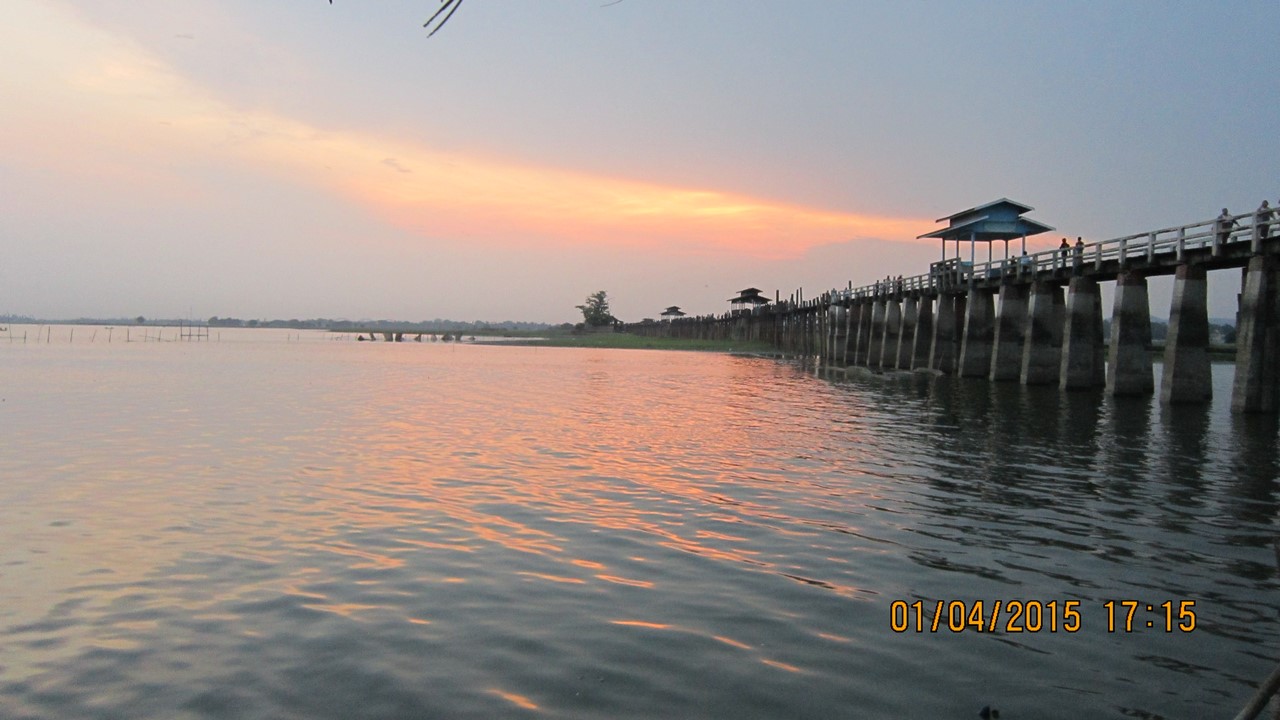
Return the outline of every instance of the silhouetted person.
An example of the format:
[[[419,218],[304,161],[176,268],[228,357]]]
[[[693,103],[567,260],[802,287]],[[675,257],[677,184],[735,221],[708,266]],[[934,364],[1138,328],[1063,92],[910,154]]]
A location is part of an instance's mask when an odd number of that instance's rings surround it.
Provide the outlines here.
[[[1065,263],[1070,247],[1068,243],[1067,238],[1063,237],[1061,243],[1059,247],[1060,253]]]
[[[1269,205],[1268,200],[1263,200],[1256,213],[1255,222],[1258,228],[1258,234],[1261,239],[1267,239],[1269,236],[1270,223],[1274,216],[1274,211]]]
[[[1079,235],[1074,247],[1074,270],[1077,275],[1082,271],[1083,260],[1084,244],[1081,237]]]

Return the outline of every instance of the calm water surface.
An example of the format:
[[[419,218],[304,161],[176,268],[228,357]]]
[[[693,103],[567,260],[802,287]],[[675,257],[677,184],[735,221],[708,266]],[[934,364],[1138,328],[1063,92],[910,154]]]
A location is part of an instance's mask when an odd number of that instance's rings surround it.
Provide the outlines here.
[[[724,355],[457,345],[326,342],[321,334],[223,330],[211,343],[104,342],[78,331],[75,340],[0,344],[0,718],[973,718],[987,704],[1007,718],[1232,717],[1280,659],[1280,590],[1271,543],[1277,532],[1277,426],[1274,419],[1234,417],[1228,410],[1231,365],[1215,366],[1216,397],[1212,407],[1161,409],[1158,403],[903,374],[829,379],[799,365]],[[893,632],[890,609],[896,601],[940,602],[1079,601],[1079,632],[1028,632],[951,630]],[[1165,633],[1163,611],[1145,605],[1194,600],[1195,630]],[[1107,601],[1141,602],[1130,632],[1108,632]]]

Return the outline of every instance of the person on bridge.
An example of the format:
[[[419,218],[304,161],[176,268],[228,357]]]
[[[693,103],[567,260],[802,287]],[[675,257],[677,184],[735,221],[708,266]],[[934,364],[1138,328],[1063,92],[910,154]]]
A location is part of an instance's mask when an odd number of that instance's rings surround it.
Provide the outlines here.
[[[1228,242],[1233,228],[1237,226],[1237,222],[1232,218],[1228,208],[1223,208],[1222,212],[1216,221],[1217,240],[1219,244],[1224,244]]]
[[[1256,212],[1255,220],[1258,230],[1258,234],[1261,239],[1267,239],[1269,236],[1270,223],[1274,216],[1274,212],[1270,206],[1267,200],[1264,200]]]
[[[1065,261],[1069,252],[1070,246],[1066,237],[1062,237],[1061,243],[1059,247],[1060,253],[1065,263]]]

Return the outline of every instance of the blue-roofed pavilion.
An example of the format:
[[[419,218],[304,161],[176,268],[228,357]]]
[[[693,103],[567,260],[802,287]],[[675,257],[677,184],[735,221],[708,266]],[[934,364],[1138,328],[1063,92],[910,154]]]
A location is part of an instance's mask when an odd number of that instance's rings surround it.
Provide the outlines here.
[[[1033,207],[1007,199],[1007,197],[958,212],[950,216],[939,218],[937,222],[948,221],[948,227],[918,236],[918,238],[940,238],[943,242],[943,259],[946,259],[946,240],[956,241],[956,256],[959,257],[960,242],[967,239],[971,244],[971,254],[970,263],[974,261],[976,242],[988,242],[990,261],[992,253],[989,243],[999,240],[1005,240],[1005,257],[1008,258],[1008,241],[1017,238],[1022,238],[1022,252],[1026,250],[1025,240],[1027,236],[1054,230],[1051,226],[1023,217],[1025,213],[1032,211]]]

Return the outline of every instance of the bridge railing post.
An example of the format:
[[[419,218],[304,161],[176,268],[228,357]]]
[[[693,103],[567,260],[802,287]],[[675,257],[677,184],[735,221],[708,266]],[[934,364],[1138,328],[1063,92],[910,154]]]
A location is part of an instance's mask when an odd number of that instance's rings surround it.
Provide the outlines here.
[[[1185,227],[1179,227],[1177,231],[1176,242],[1176,260],[1179,264],[1185,262],[1186,231]]]
[[[1262,217],[1263,211],[1259,210],[1253,214],[1251,237],[1251,252],[1256,255],[1262,252],[1262,238],[1260,230],[1260,224],[1267,222]]]
[[[1119,267],[1123,269],[1126,265],[1127,257],[1128,237],[1120,238],[1119,245],[1119,252],[1118,263]]]
[[[1157,232],[1151,232],[1148,236],[1147,250],[1146,255],[1146,260],[1148,264],[1153,264],[1156,250],[1157,236]]]
[[[1095,244],[1095,271],[1101,271],[1103,262],[1103,252],[1102,243]]]

